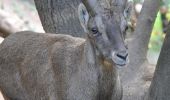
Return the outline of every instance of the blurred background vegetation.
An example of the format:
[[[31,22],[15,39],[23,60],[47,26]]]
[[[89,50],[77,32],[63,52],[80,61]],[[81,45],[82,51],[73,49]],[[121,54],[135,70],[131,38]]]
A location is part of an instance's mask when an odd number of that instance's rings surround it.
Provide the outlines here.
[[[148,55],[150,63],[156,63],[161,49],[161,47],[163,43],[164,38],[166,34],[168,22],[170,21],[170,0],[162,0],[162,5],[161,3],[160,9],[157,15],[153,28],[151,35],[151,37],[150,42],[148,48],[149,46]]]
[[[11,31],[13,32],[25,30],[30,30],[38,32],[44,32],[40,21],[34,4],[34,0],[0,0],[0,26],[10,26],[9,30],[13,29],[15,31]],[[168,23],[169,20],[170,22],[170,0],[162,0],[160,11],[158,12],[156,20],[151,34],[152,34],[151,37],[150,42],[148,46],[149,50],[148,51],[148,59],[151,64],[156,64],[163,41],[166,34],[166,27]],[[144,0],[131,0],[129,1],[134,1],[136,13],[138,16],[140,13],[140,11],[142,7],[142,4]]]

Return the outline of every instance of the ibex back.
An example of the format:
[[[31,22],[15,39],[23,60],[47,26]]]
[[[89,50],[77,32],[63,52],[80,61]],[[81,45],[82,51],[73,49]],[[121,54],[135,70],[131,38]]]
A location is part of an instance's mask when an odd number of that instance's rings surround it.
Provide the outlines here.
[[[78,13],[81,24],[87,34],[87,38],[85,39],[77,38],[66,35],[56,34],[58,35],[47,34],[43,34],[31,32],[21,32],[8,36],[0,46],[0,87],[3,93],[7,100],[75,100],[121,100],[122,96],[122,90],[117,70],[117,67],[122,67],[126,65],[128,61],[128,55],[126,46],[124,42],[124,36],[126,24],[126,18],[124,14],[125,10],[127,10],[125,7],[127,4],[126,0],[111,2],[109,6],[107,0],[83,0],[79,7]],[[114,8],[116,4],[118,8]],[[108,7],[107,9],[104,7]]]

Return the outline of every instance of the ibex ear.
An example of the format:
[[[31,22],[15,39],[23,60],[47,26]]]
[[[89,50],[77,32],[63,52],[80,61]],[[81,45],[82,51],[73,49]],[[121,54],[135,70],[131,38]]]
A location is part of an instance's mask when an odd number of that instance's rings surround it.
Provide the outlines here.
[[[87,10],[84,4],[82,3],[81,3],[78,8],[78,14],[80,22],[85,31],[87,31],[87,24],[89,19],[89,15]]]
[[[128,0],[127,5],[126,3],[126,7],[124,11],[124,17],[128,19],[130,18],[132,13],[134,9],[133,8],[133,1],[132,0]]]
[[[126,20],[128,28],[129,27],[133,29],[135,28],[136,20],[136,16],[134,7],[134,3],[133,0],[128,0],[127,5],[126,3],[126,7],[124,11],[124,17]]]

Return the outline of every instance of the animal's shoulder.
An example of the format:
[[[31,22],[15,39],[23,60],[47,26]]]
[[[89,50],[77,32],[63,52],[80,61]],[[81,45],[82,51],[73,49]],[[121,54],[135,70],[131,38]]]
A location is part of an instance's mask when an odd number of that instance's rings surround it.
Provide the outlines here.
[[[23,54],[35,54],[39,52],[45,52],[50,51],[54,53],[62,54],[70,53],[75,54],[73,53],[81,51],[84,49],[85,39],[73,37],[68,35],[58,34],[48,34],[29,32],[19,32],[14,34],[13,34],[7,37],[0,46],[0,54],[3,53],[1,54],[11,53],[15,54],[21,52],[23,52]]]

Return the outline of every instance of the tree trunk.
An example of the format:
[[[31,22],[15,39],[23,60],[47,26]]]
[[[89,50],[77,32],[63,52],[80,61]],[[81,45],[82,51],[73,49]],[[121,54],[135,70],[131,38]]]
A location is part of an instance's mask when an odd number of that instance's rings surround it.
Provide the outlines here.
[[[170,49],[170,25],[167,27],[169,27],[168,32],[164,41],[164,42],[158,61],[154,75],[149,91],[149,92],[146,99],[144,100],[170,100],[170,51],[169,53]]]
[[[137,72],[142,64],[146,61],[147,61],[146,56],[147,56],[148,44],[150,39],[151,33],[156,16],[159,8],[160,2],[162,0],[145,0],[141,13],[137,22],[137,26],[133,34],[134,34],[131,39],[133,39],[128,43],[130,58],[130,62],[128,67],[124,70],[123,77],[124,79],[128,79],[129,75],[127,77],[127,73],[130,74],[131,72],[131,76],[134,76],[134,73],[139,73]]]
[[[80,0],[34,0],[35,2],[36,7],[38,11],[42,24],[45,31],[49,33],[56,33],[69,34],[73,36],[84,37],[84,32],[79,22],[78,17],[77,11]]]
[[[143,97],[148,88],[146,85],[147,83],[145,79],[151,77],[151,75],[152,74],[148,73],[148,62],[146,56],[147,56],[148,44],[150,39],[151,33],[156,16],[158,11],[160,2],[162,0],[145,0],[143,6],[141,13],[139,16],[136,29],[132,36],[132,37],[128,44],[129,49],[130,61],[130,62],[127,68],[122,69],[120,73],[121,74],[122,84],[123,82],[124,95],[123,100],[142,100]]]

